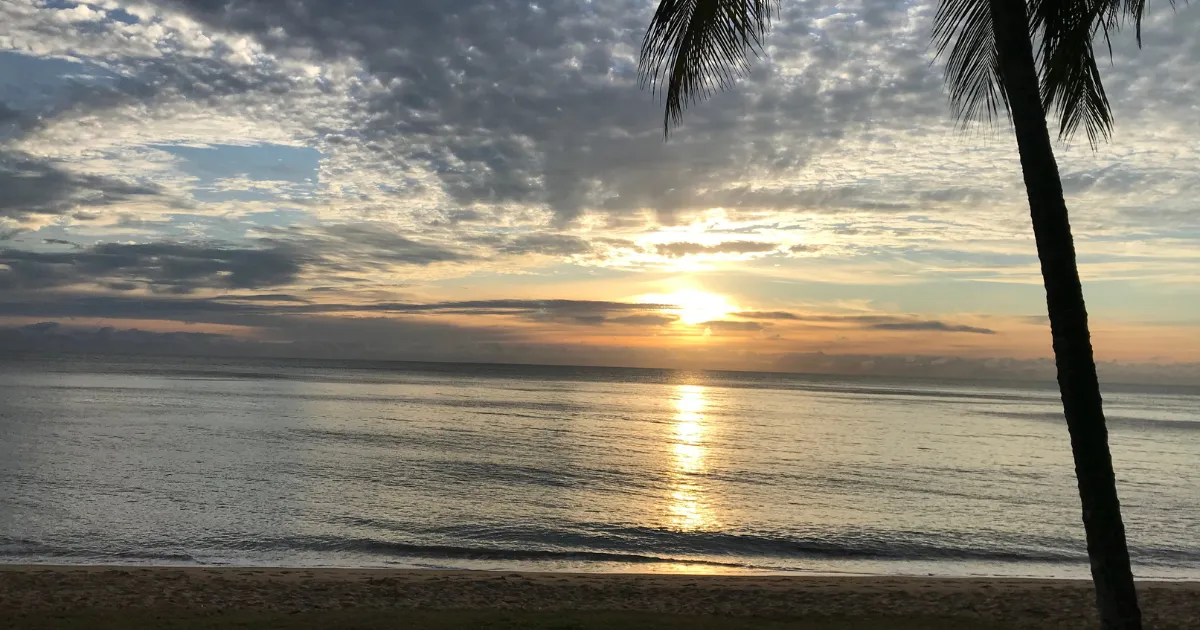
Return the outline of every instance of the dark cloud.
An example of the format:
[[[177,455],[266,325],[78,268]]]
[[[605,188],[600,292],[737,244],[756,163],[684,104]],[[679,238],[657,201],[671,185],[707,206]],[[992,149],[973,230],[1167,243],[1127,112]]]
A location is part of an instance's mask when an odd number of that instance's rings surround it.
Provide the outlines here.
[[[224,352],[237,346],[239,342],[226,336],[206,333],[176,332],[156,332],[133,329],[119,329],[111,327],[87,328],[65,326],[56,322],[43,322],[20,327],[0,328],[0,351],[7,353],[28,353],[35,352],[39,354],[58,352],[100,354],[157,354],[162,353],[215,354]]]
[[[155,187],[125,182],[105,177],[72,173],[48,162],[0,152],[0,217],[20,219],[36,214],[47,215],[63,214],[81,207],[98,207],[114,205],[136,198],[152,196],[160,192]]]
[[[364,310],[398,313],[418,313],[425,312],[466,315],[508,315],[531,321],[590,326],[599,326],[611,323],[640,326],[661,326],[675,321],[678,317],[658,312],[668,306],[653,304],[576,300],[482,300],[414,304],[387,303],[371,305]]]
[[[948,323],[936,320],[926,320],[890,315],[841,315],[799,314],[783,311],[741,311],[733,314],[739,318],[755,320],[781,320],[838,323],[845,323],[878,330],[915,331],[960,332],[982,334],[995,334],[995,330],[965,325]]]
[[[990,329],[965,325],[956,325],[934,320],[902,322],[888,322],[872,324],[870,328],[881,330],[960,332],[980,334],[995,334],[995,331]]]
[[[522,314],[524,318],[533,321],[548,323],[556,323],[573,325],[594,326],[601,326],[606,323],[607,319],[604,315],[583,313],[579,314],[563,313],[552,311],[546,312],[535,312]]]
[[[477,236],[465,238],[460,242],[467,246],[480,246],[492,251],[483,252],[452,248],[417,239],[399,230],[395,225],[379,222],[306,227],[266,228],[259,230],[266,235],[265,242],[275,242],[305,249],[339,265],[343,270],[392,264],[425,266],[430,264],[463,262],[490,257],[492,253],[509,256],[534,254],[558,257],[592,253],[596,250],[587,240],[571,235],[552,232]]]
[[[18,136],[32,133],[57,120],[100,114],[131,104],[157,104],[181,100],[215,106],[225,97],[256,93],[277,97],[276,106],[286,108],[288,104],[280,99],[294,87],[294,78],[280,72],[270,63],[249,64],[226,61],[219,54],[230,52],[224,44],[210,41],[215,58],[167,53],[154,56],[119,55],[109,59],[102,65],[86,60],[67,61],[42,58],[23,58],[17,68],[41,79],[39,98],[25,98],[31,102],[7,119],[16,126],[11,131]],[[65,39],[78,35],[79,25],[55,24],[72,30],[54,34]],[[91,23],[90,27],[103,28],[100,23]]]
[[[797,187],[777,189],[768,189],[744,186],[712,190],[697,195],[692,202],[699,207],[749,208],[782,211],[795,211],[833,213],[851,210],[863,210],[879,212],[910,212],[920,201],[928,201],[923,194],[908,190],[885,187],[877,185],[834,186],[815,188]]]
[[[678,321],[679,317],[674,315],[647,313],[649,314],[630,315],[610,318],[608,321],[614,323],[627,324],[639,326],[665,326]]]
[[[734,253],[757,253],[773,251],[778,248],[778,244],[755,241],[728,241],[711,245],[689,242],[678,242],[656,245],[656,252],[660,255],[677,258],[688,255],[703,254]]]
[[[136,331],[128,334],[148,341],[137,345],[107,344],[101,348],[87,340],[94,329],[81,329],[45,323],[36,328],[43,334],[0,329],[0,352],[49,350],[116,353],[227,355],[359,359],[389,359],[580,364],[635,365],[652,356],[663,357],[663,352],[629,351],[619,348],[590,347],[572,343],[533,343],[523,338],[522,329],[513,326],[465,325],[415,315],[424,312],[457,312],[487,314],[497,310],[520,316],[550,315],[601,316],[612,312],[617,320],[638,312],[639,305],[600,302],[511,300],[381,305],[379,310],[408,311],[412,317],[358,315],[350,318],[339,314],[360,307],[338,304],[324,311],[318,305],[265,303],[234,300],[153,297],[141,299],[89,295],[45,294],[26,300],[0,294],[0,316],[34,317],[51,320],[85,317],[181,320],[200,326],[207,324],[233,324],[255,332],[252,340],[210,336],[205,347],[195,342],[182,347],[176,337]],[[20,344],[3,342],[18,335],[25,339]],[[566,322],[582,326],[585,321]]]
[[[348,274],[367,278],[377,276],[379,272],[392,272],[396,266],[416,266],[421,267],[442,263],[457,263],[476,259],[474,254],[416,239],[392,224],[378,222],[325,225],[316,227],[295,226],[274,228],[264,227],[257,229],[262,236],[257,241],[268,248],[291,252],[304,258],[312,267],[340,275],[337,281],[345,281]]]
[[[133,283],[140,283],[157,292],[186,293],[202,288],[225,289],[251,289],[288,284],[295,280],[307,257],[298,251],[283,247],[267,249],[232,248],[166,242],[139,244],[105,243],[74,251],[50,253],[8,249],[0,252],[0,290],[42,289],[96,282],[109,282],[114,289],[129,290]]]
[[[286,294],[256,294],[254,295],[242,295],[222,296],[220,299],[227,302],[272,302],[301,303],[308,304],[312,301],[297,296]]]
[[[298,240],[317,250],[329,255],[345,255],[360,254],[362,263],[375,262],[423,266],[441,262],[454,262],[470,260],[475,256],[436,245],[416,240],[396,231],[396,227],[385,224],[342,224],[323,227],[315,231],[290,230],[299,236]]]
[[[52,292],[28,293],[9,293],[9,298],[0,301],[0,315],[43,318],[91,317],[96,318],[152,318],[223,324],[239,323],[267,325],[272,317],[330,315],[350,313],[408,314],[509,315],[537,321],[555,321],[583,324],[599,324],[611,321],[624,324],[661,325],[665,319],[674,320],[674,316],[659,313],[670,306],[656,304],[577,300],[533,300],[511,299],[435,302],[431,303],[379,302],[359,304],[337,303],[318,304],[290,294],[266,294],[254,296],[227,296],[208,298],[132,297],[87,295]]]
[[[506,238],[502,237],[478,240],[493,245],[498,251],[508,254],[537,254],[553,256],[567,256],[591,253],[595,250],[592,245],[583,239],[572,235],[552,233],[527,234]]]
[[[436,310],[455,309],[551,310],[570,310],[583,309],[596,312],[624,312],[649,309],[669,308],[669,306],[657,304],[602,301],[557,299],[547,300],[507,299],[494,300],[453,301],[424,304],[386,304],[381,306],[388,309]]]
[[[781,311],[741,311],[734,314],[735,316],[748,319],[786,320],[799,320],[803,318],[792,313]]]
[[[30,318],[71,318],[154,319],[224,324],[265,322],[268,318],[304,311],[290,307],[222,299],[149,297],[131,297],[115,295],[86,295],[58,292],[0,292],[0,315]]]

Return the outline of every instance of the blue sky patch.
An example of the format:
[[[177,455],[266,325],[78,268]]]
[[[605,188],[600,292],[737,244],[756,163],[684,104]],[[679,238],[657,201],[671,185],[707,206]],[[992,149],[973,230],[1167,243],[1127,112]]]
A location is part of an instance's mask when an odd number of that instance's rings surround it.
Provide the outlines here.
[[[48,57],[34,57],[14,52],[0,51],[0,100],[16,110],[26,110],[43,106],[58,94],[74,85],[85,84],[109,84],[115,82],[119,76],[100,65]]]
[[[213,145],[202,147],[175,145],[153,145],[158,149],[165,151],[182,159],[181,169],[187,174],[198,178],[207,183],[215,180],[242,177],[254,181],[283,181],[295,183],[317,185],[319,177],[319,165],[323,155],[315,149],[264,143],[243,146],[235,145]]]
[[[203,202],[244,201],[261,201],[311,195],[319,186],[319,166],[323,155],[316,149],[264,143],[251,145],[213,145],[202,147],[178,145],[152,145],[157,148],[180,158],[180,171],[199,180],[198,184],[192,191],[196,199]],[[275,185],[231,187],[220,180],[243,178],[252,182],[271,182]]]

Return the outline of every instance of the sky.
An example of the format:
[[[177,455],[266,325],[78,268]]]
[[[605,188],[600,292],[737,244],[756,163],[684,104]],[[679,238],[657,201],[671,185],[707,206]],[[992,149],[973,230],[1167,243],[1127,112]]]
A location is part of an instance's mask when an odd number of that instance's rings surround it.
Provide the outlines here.
[[[1006,122],[964,129],[954,121],[929,42],[934,2],[785,0],[764,52],[737,86],[688,110],[684,123],[664,141],[661,103],[636,83],[636,53],[654,3],[641,0],[345,0],[184,0],[122,1],[2,0],[0,41],[0,342],[12,349],[224,354],[1042,378],[1052,373],[1049,330],[1015,144]],[[1140,51],[1130,31],[1117,36],[1102,74],[1117,118],[1113,140],[1093,151],[1084,140],[1057,146],[1101,372],[1114,378],[1200,382],[1200,8],[1151,1]]]

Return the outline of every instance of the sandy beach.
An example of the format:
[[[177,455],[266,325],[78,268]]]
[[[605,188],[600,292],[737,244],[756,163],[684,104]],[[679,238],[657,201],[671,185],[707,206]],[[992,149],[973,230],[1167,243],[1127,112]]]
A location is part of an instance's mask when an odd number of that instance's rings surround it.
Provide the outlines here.
[[[629,611],[725,618],[766,618],[779,620],[854,619],[890,620],[937,619],[958,620],[962,627],[1087,628],[1096,626],[1090,583],[1081,580],[971,579],[854,576],[713,576],[705,575],[505,573],[419,570],[64,566],[0,565],[0,618],[11,627],[44,627],[47,614],[70,612],[130,613],[164,611],[179,614],[273,613],[291,615],[350,610],[373,611]],[[1200,628],[1200,583],[1142,582],[1139,589],[1148,628]]]

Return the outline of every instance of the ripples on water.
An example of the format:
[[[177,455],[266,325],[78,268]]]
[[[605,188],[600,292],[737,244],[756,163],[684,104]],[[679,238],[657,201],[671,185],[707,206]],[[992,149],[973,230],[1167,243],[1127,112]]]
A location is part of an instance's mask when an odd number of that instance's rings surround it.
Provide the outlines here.
[[[999,384],[584,368],[126,359],[0,363],[0,561],[242,564],[667,571],[786,571],[1087,576],[1067,434],[1053,388]],[[1200,578],[1200,394],[1194,390],[1123,388],[1105,395],[1126,520],[1139,576]]]

